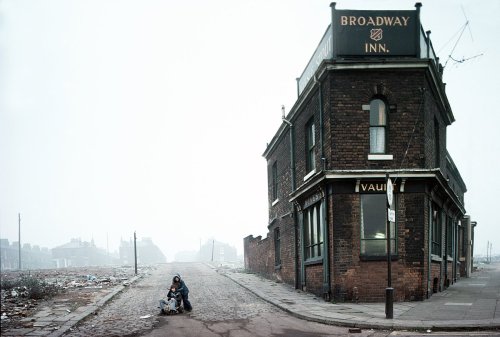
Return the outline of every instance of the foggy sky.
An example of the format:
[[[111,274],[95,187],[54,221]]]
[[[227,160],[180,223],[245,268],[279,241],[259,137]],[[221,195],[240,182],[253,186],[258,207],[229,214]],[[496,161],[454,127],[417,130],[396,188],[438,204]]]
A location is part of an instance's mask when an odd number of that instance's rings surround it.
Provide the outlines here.
[[[218,0],[214,1],[62,0],[46,1],[0,0],[0,237],[17,241],[18,216],[21,212],[22,241],[52,248],[77,237],[87,241],[93,239],[99,247],[117,249],[120,239],[129,240],[136,230],[138,237],[152,237],[171,261],[176,251],[198,249],[200,244],[211,238],[234,245],[242,255],[243,237],[250,235],[266,235],[268,220],[266,161],[261,155],[281,123],[281,104],[289,111],[297,98],[295,78],[300,76],[330,21],[330,1],[248,1]],[[494,175],[500,167],[500,149],[497,128],[500,123],[497,100],[500,88],[496,63],[500,58],[498,43],[500,2],[494,0],[444,1],[422,1],[421,18],[425,30],[432,30],[431,39],[445,69],[444,74],[448,96],[456,121],[447,130],[447,147],[468,188],[465,198],[466,211],[477,222],[475,254],[486,254],[486,241],[493,242],[493,252],[499,252],[500,235],[494,210],[500,182]],[[361,1],[337,1],[337,9],[414,9],[415,0]],[[456,44],[467,16],[470,24]],[[447,61],[452,50],[454,59],[464,62]]]

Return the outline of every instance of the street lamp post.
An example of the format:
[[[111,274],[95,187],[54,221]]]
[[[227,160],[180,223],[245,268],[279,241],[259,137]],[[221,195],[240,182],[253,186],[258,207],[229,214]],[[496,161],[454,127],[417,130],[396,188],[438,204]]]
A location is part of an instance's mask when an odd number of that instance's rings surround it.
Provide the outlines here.
[[[394,212],[391,208],[393,201],[393,186],[388,174],[387,172],[386,177],[387,208],[386,228],[387,250],[387,277],[386,300],[386,304],[385,311],[387,319],[393,319],[393,305],[394,289],[392,286],[391,254],[391,230],[390,226],[391,220],[394,221],[395,216]]]

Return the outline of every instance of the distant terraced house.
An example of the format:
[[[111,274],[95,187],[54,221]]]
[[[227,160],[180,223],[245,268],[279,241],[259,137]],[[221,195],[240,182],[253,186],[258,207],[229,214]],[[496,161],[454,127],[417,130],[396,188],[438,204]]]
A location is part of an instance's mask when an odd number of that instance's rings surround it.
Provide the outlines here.
[[[97,247],[92,239],[90,242],[83,241],[79,238],[73,238],[67,243],[56,247],[52,249],[52,257],[56,268],[75,267],[94,266],[110,264],[108,255],[105,250]]]
[[[21,269],[41,269],[54,267],[51,252],[48,248],[36,245],[32,245],[28,243],[23,243],[21,250]],[[10,244],[8,239],[0,239],[0,270],[4,271],[7,270],[19,270],[19,245],[18,241],[11,242]]]

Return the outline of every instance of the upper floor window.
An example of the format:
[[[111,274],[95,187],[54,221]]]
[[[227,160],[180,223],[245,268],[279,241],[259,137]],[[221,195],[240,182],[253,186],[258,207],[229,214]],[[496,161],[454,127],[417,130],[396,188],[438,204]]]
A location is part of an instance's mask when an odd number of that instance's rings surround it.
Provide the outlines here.
[[[387,111],[385,102],[383,100],[376,98],[378,99],[373,99],[370,103],[370,153],[375,154],[382,154],[386,152],[387,120]]]
[[[278,199],[278,179],[277,162],[274,162],[273,166],[272,167],[272,199],[273,201]]]
[[[314,120],[312,117],[311,119],[306,125],[306,171],[309,172],[314,170],[315,168],[315,129]]]

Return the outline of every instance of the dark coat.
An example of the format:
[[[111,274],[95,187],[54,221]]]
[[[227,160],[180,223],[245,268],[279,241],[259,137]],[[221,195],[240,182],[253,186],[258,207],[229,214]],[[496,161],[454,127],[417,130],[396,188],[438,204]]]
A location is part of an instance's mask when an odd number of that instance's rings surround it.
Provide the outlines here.
[[[188,288],[180,276],[180,275],[177,274],[173,279],[173,285],[175,286],[176,290],[180,292],[183,297],[187,296],[188,292],[189,294],[189,290]],[[179,278],[179,282],[176,282],[175,279],[177,277]]]

